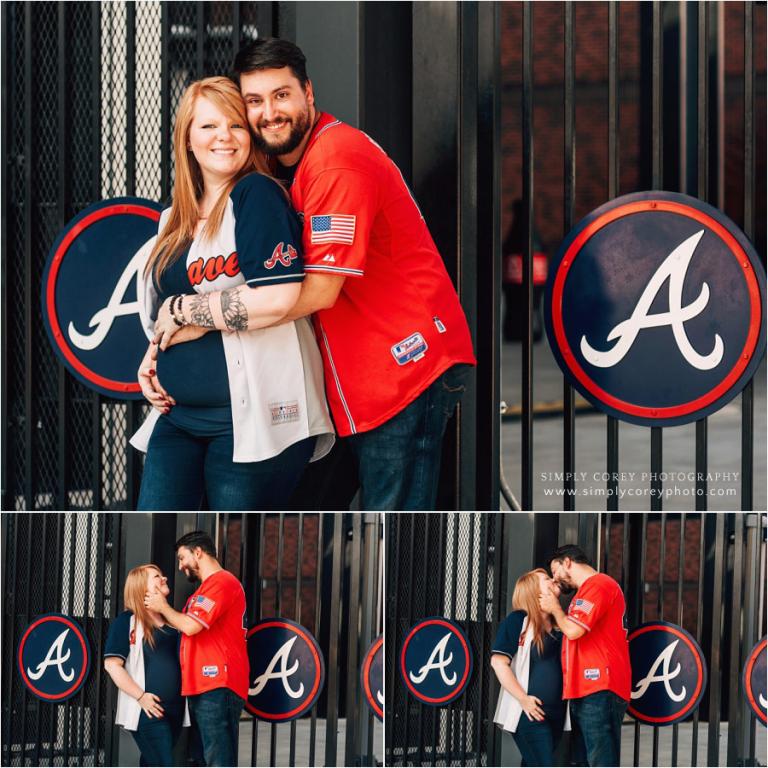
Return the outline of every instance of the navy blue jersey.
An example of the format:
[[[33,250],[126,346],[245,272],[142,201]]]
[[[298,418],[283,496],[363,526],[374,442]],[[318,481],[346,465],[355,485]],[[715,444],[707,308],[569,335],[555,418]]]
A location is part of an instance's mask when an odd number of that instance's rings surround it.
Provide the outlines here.
[[[145,638],[143,652],[145,676],[145,690],[160,697],[164,708],[177,710],[182,708],[183,701],[181,694],[181,671],[179,657],[180,633],[168,624],[154,629],[155,648],[153,649]],[[130,635],[130,619],[133,612],[123,611],[110,624],[103,657],[119,657],[125,661],[128,657],[132,639]]]
[[[529,677],[527,689],[528,694],[536,696],[543,702],[543,708],[548,717],[558,719],[564,716],[565,703],[562,698],[563,679],[561,661],[561,651],[562,633],[556,629],[544,635],[544,646],[541,653],[534,640],[531,647]],[[522,611],[513,611],[500,623],[491,653],[499,653],[513,659],[522,645],[521,633],[526,613]]]
[[[232,190],[219,232],[209,241],[199,235],[188,249],[164,272],[158,286],[158,305],[171,295],[214,291],[231,286],[221,284],[221,278],[245,282],[252,289],[288,282],[300,282],[304,276],[300,252],[301,226],[282,189],[272,180],[260,174],[250,174],[239,181]],[[199,339],[175,345],[158,354],[157,370],[160,383],[177,402],[167,417],[176,426],[197,435],[218,435],[232,431],[231,399],[226,360],[220,331],[210,331]]]

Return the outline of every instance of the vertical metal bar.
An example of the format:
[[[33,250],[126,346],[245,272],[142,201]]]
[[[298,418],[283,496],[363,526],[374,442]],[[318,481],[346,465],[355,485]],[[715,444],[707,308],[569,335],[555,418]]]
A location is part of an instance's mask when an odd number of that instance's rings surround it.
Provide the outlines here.
[[[533,299],[533,233],[534,223],[533,202],[534,188],[533,103],[533,56],[532,45],[533,23],[533,4],[523,3],[523,87],[522,92],[523,172],[524,240],[523,276],[526,328],[522,348],[522,409],[521,428],[522,432],[521,499],[523,510],[533,510],[533,348],[532,323]]]
[[[467,637],[471,638],[471,619],[472,597],[476,589],[475,572],[475,565],[477,561],[475,553],[475,515],[470,513],[467,516],[470,532],[468,553],[469,557],[467,578],[466,609],[464,628]],[[461,764],[466,765],[467,741],[467,717],[468,691],[466,688],[461,697],[462,706],[461,725],[462,738],[461,743],[462,752],[461,757]]]
[[[32,309],[34,300],[32,280],[33,260],[33,230],[32,226],[34,205],[33,194],[36,186],[33,182],[33,160],[36,156],[33,135],[33,37],[32,33],[34,4],[28,2],[24,7],[25,24],[24,29],[24,226],[24,305],[22,309],[24,320],[24,361],[25,383],[24,400],[25,406],[24,430],[25,434],[24,483],[25,510],[30,511],[35,508],[34,497],[34,476],[36,465],[34,461],[33,442],[34,437],[33,426],[35,422],[33,388],[33,336],[35,328]]]
[[[411,590],[414,583],[415,551],[415,536],[417,516],[412,514],[411,517],[410,535],[408,546],[409,550],[408,561],[409,565],[408,576],[408,585]],[[404,742],[404,761],[407,765],[410,740],[410,732],[411,712],[412,702],[406,693],[404,700],[405,705]],[[415,601],[412,599],[408,601],[408,620],[407,629],[413,626]],[[419,713],[419,717],[423,717],[423,705],[418,701]]]
[[[88,513],[86,529],[86,548],[87,556],[85,566],[85,577],[83,593],[83,613],[82,617],[83,627],[87,627],[89,618],[91,581],[91,566],[92,562],[91,551],[92,527],[94,515]],[[82,687],[78,696],[79,706],[78,741],[77,747],[78,755],[78,765],[84,765],[85,743],[85,713],[87,709],[85,698],[86,686]]]
[[[740,631],[742,626],[743,594],[744,538],[744,513],[735,513],[728,518],[733,521],[732,591],[731,596],[731,615],[728,629],[730,637],[728,719],[727,764],[737,765],[742,762],[744,756],[739,754],[739,745],[742,726],[743,707],[740,692],[741,654]]]
[[[258,613],[255,613],[255,606],[254,609],[254,615],[257,620],[264,618],[263,611],[262,591],[264,588],[264,557],[265,543],[266,513],[261,513],[259,517],[259,543],[258,566],[258,589],[256,590],[258,598]],[[258,733],[260,721],[254,716],[252,724],[251,751],[251,765],[256,765],[258,753]]]
[[[354,671],[358,666],[358,656],[360,639],[356,629],[359,625],[361,572],[361,556],[362,534],[360,513],[352,513],[352,533],[351,562],[349,582],[348,636],[347,641],[346,672],[347,679],[346,700],[346,712],[345,765],[357,765],[356,747],[358,739],[363,704],[358,695],[359,688],[357,676]]]
[[[574,24],[575,5],[567,1],[564,5],[564,29],[565,45],[564,68],[564,217],[563,238],[567,235],[573,226],[575,199],[576,165],[575,100],[575,63]],[[563,508],[566,512],[575,510],[575,402],[574,390],[563,376],[563,443],[564,485]]]
[[[685,543],[686,521],[686,512],[680,513],[679,534],[678,571],[678,578],[676,598],[676,622],[680,627],[684,626],[683,596],[683,587],[685,562]],[[679,733],[679,724],[675,723],[672,727],[672,743],[671,766],[675,767],[678,763]]]
[[[640,623],[643,623],[645,618],[645,601],[644,597],[645,593],[646,577],[646,551],[647,533],[648,513],[643,512],[642,516],[640,546],[639,590],[640,602],[639,607]],[[639,721],[635,721],[634,726],[634,748],[633,765],[640,766],[640,725]]]
[[[58,16],[57,96],[58,124],[58,225],[63,229],[69,217],[71,209],[71,166],[67,143],[70,136],[70,101],[68,92],[69,68],[68,5],[60,2],[57,6]],[[57,456],[58,474],[56,508],[60,510],[66,509],[68,505],[68,483],[71,452],[68,450],[67,439],[70,433],[68,427],[70,405],[69,376],[62,362],[57,360],[58,415],[58,452]]]
[[[709,116],[708,112],[709,64],[708,38],[709,34],[707,3],[701,3],[697,5],[698,19],[698,69],[697,92],[697,156],[698,160],[697,185],[697,194],[700,199],[706,201],[709,197]],[[707,491],[708,435],[708,423],[706,418],[696,422],[695,454],[696,483],[695,510],[705,512],[708,506]]]
[[[385,701],[387,714],[392,718],[388,724],[385,718],[385,760],[394,762],[393,725],[395,717],[395,695],[397,656],[391,649],[398,649],[400,619],[398,602],[399,588],[401,529],[401,515],[386,515],[387,533],[385,543],[388,548],[388,553],[385,559],[387,565],[386,578],[387,582],[386,615],[387,638],[385,645],[386,658],[391,659],[391,663],[386,664]],[[389,628],[394,627],[394,634]]]
[[[724,551],[726,546],[724,525],[725,521],[725,515],[719,512],[716,516],[716,529],[714,553],[712,609],[712,631],[710,655],[709,659],[712,674],[709,684],[709,709],[707,766],[718,766],[719,758],[721,686],[721,651],[720,647],[722,628],[721,611],[722,611]]]
[[[234,0],[230,3],[232,26],[232,47],[231,60],[234,60],[235,56],[239,50],[240,46],[241,28],[241,12],[239,0]]]
[[[431,766],[437,766],[438,727],[440,720],[440,712],[436,710],[433,714],[432,745],[433,745],[432,754],[432,759]],[[441,553],[444,552],[445,542],[445,528],[443,524],[443,519],[441,516],[438,520],[439,535],[438,533],[438,547],[436,551]],[[445,571],[443,567],[438,568],[438,595],[442,598],[445,593]],[[438,613],[442,612],[442,604],[438,608]]]
[[[659,568],[657,590],[657,607],[658,617],[660,621],[664,619],[664,592],[665,570],[666,548],[666,513],[662,512],[660,519],[660,537]],[[653,729],[652,766],[657,766],[659,759],[659,727],[654,725]]]
[[[69,575],[68,590],[67,594],[68,598],[67,610],[70,614],[74,614],[74,600],[75,554],[76,550],[75,547],[77,535],[77,523],[78,517],[77,513],[69,513],[69,519],[70,523],[69,528]],[[63,734],[64,747],[63,750],[63,759],[64,765],[69,765],[71,738],[71,730],[70,728],[72,699],[67,699],[65,706],[65,712]],[[64,613],[64,606],[62,600],[62,610]]]
[[[327,687],[328,695],[328,702],[335,706],[327,707],[326,724],[325,765],[332,766],[337,764],[337,749],[338,711],[334,704],[338,701],[338,653],[340,638],[340,616],[342,598],[341,585],[341,576],[343,568],[344,552],[343,530],[344,520],[342,514],[335,514],[334,519],[334,528],[332,552],[333,561],[331,594],[337,598],[331,601],[330,620],[330,634]]]
[[[105,543],[106,521],[106,515],[98,515],[96,519],[96,537],[97,543],[95,580],[95,605],[93,615],[93,629],[95,636],[96,659],[103,659],[103,647],[102,643],[104,623],[104,580],[105,576],[104,557],[106,549]],[[94,710],[93,743],[95,755],[94,764],[98,763],[100,737],[102,692],[103,664],[96,664],[92,672],[95,678],[96,696]],[[110,724],[105,722],[105,726],[109,728]]]
[[[18,556],[18,515],[8,517],[11,532],[5,526],[7,518],[3,518],[3,531],[9,538],[3,538],[3,594],[6,598],[3,602],[3,640],[6,647],[16,648],[17,606],[17,599],[19,583],[17,576]],[[13,713],[11,702],[13,687],[14,661],[13,654],[7,652],[3,657],[3,700],[2,704],[3,722],[3,734],[9,734],[8,743],[3,743],[4,763],[10,765],[14,738],[10,736],[15,731]]]
[[[316,635],[319,635],[322,598],[322,583],[324,548],[324,535],[323,531],[324,527],[324,516],[321,514],[317,516],[318,522],[318,532],[317,557],[315,579],[315,608],[314,625],[313,630]],[[317,721],[317,703],[312,707],[310,725],[309,756],[308,763],[310,766],[315,765],[315,756]]]
[[[620,151],[619,138],[619,100],[618,96],[619,80],[619,53],[618,46],[619,24],[619,7],[616,0],[611,0],[608,6],[609,16],[608,105],[608,198],[613,200],[619,193]],[[618,476],[619,468],[619,421],[615,418],[608,415],[606,425],[607,470],[608,476],[606,510],[618,512],[619,506],[618,492],[619,488]]]
[[[27,538],[25,552],[26,561],[24,609],[22,616],[22,627],[26,626],[31,618],[30,613],[30,593],[32,550],[33,535],[32,535],[34,515],[29,515],[27,522]],[[27,729],[29,705],[29,695],[25,685],[22,692],[22,703],[21,708],[22,718],[21,741],[21,748],[22,764],[26,765],[27,745]]]
[[[451,564],[452,569],[450,613],[449,618],[456,621],[456,609],[458,585],[458,543],[460,527],[460,513],[455,513],[446,519],[446,521],[452,521],[453,539],[452,559]],[[456,699],[451,704],[449,711],[448,737],[447,739],[446,760],[451,761],[458,759],[455,755],[454,750],[454,724],[456,713]],[[420,708],[423,708],[423,704],[419,703]]]
[[[34,755],[32,765],[40,765],[40,751],[42,739],[41,729],[42,709],[39,699],[35,701],[36,724],[34,740]],[[47,612],[46,593],[45,589],[47,572],[47,562],[48,558],[43,557],[40,566],[40,570],[42,601],[41,608],[42,612]],[[43,548],[47,543],[48,515],[42,515],[42,538]],[[27,554],[29,561],[33,560],[31,549]],[[36,516],[30,516],[30,527],[33,523]]]
[[[55,597],[52,607],[54,611],[62,612],[62,592],[61,585],[62,579],[63,543],[63,523],[64,515],[59,512],[56,516],[57,529],[56,527],[56,543],[55,554],[56,560],[54,586],[54,593]],[[54,761],[55,745],[58,738],[58,723],[59,705],[52,708],[49,725],[49,765],[53,765]],[[5,588],[2,594],[7,595],[8,593]]]
[[[92,142],[91,151],[93,175],[91,195],[95,201],[101,199],[101,43],[101,3],[92,3],[91,8],[91,90]],[[93,511],[102,509],[102,452],[101,445],[102,417],[102,396],[95,392],[91,395],[92,434],[91,449],[91,480],[93,496]]]
[[[196,74],[198,80],[205,76],[205,51],[206,29],[205,15],[206,3],[199,2],[195,4],[196,10]]]
[[[754,26],[754,4],[745,2],[744,7],[744,232],[753,243],[755,236],[755,177],[754,168],[756,140],[754,114],[755,93],[753,32]],[[753,380],[749,380],[742,393],[741,458],[741,509],[746,511],[754,509],[753,486],[754,447],[753,443],[754,421],[754,389]]]
[[[284,525],[285,519],[285,515],[281,512],[278,516],[278,527],[275,590],[274,616],[282,617],[283,613],[282,607],[283,591],[283,585],[282,581],[283,575]],[[274,722],[270,723],[270,765],[273,766],[277,765],[277,736],[278,724]]]
[[[422,579],[423,586],[421,612],[420,613],[421,617],[425,617],[432,613],[428,604],[428,597],[430,590],[430,569],[429,556],[423,558],[423,570]],[[435,718],[437,713],[429,711],[431,708],[426,710],[428,716],[419,718],[418,753],[418,761],[419,765],[424,765],[424,740],[425,732],[424,728],[427,717]],[[430,538],[431,526],[435,516],[431,514],[426,514],[423,519],[425,520],[425,537],[422,552],[427,553],[432,551]],[[435,760],[436,743],[433,741],[431,746],[432,750],[431,759]]]
[[[296,585],[295,590],[295,621],[300,624],[302,623],[301,610],[302,566],[303,562],[303,511],[298,514],[297,551]],[[292,720],[290,724],[290,739],[289,766],[294,766],[296,758],[296,721]]]
[[[0,53],[0,76],[2,80],[0,87],[0,157],[7,159],[0,169],[0,197],[2,201],[0,208],[0,272],[3,278],[0,282],[0,320],[3,328],[8,329],[8,256],[8,223],[9,215],[13,207],[10,194],[11,184],[10,178],[12,174],[10,161],[11,157],[9,148],[13,143],[10,138],[11,114],[10,104],[11,82],[10,50],[11,46],[11,26],[20,10],[18,6],[13,10],[13,17],[8,3],[0,5],[0,23],[2,27],[2,42]],[[9,509],[14,506],[11,501],[17,489],[11,492],[8,486],[8,457],[13,454],[13,449],[9,450],[9,429],[7,409],[8,377],[8,354],[7,333],[1,333],[0,338],[0,391],[4,394],[0,401],[0,508]]]
[[[473,558],[479,564],[477,573],[480,586],[478,597],[477,610],[474,620],[482,628],[481,635],[481,645],[479,651],[481,657],[485,658],[485,632],[490,630],[487,620],[487,605],[486,607],[488,580],[487,576],[488,570],[488,533],[489,517],[473,515],[470,519],[473,525],[478,522],[480,526],[480,558]],[[475,740],[474,755],[477,764],[482,764],[483,760],[481,752],[481,714],[486,702],[483,683],[486,678],[486,674],[480,674],[478,688],[478,699],[479,705],[473,713],[473,736]],[[471,626],[473,617],[470,604],[468,608],[468,626]],[[498,518],[494,517],[494,522]]]
[[[604,527],[605,535],[604,534],[603,563],[602,572],[608,574],[609,569],[611,542],[610,543],[611,533],[612,517],[610,513],[607,513],[605,517],[605,523]],[[602,532],[600,534],[602,537]]]
[[[705,532],[704,515],[700,514],[698,517],[700,529],[699,534],[699,562],[698,567],[697,606],[697,615],[696,638],[697,642],[701,647],[702,639],[703,609],[704,560],[705,558]],[[691,765],[694,766],[698,765],[697,759],[698,747],[699,708],[697,707],[693,714],[692,725],[692,748]]]
[[[121,545],[122,515],[112,517],[110,549],[110,589],[109,604],[107,610],[110,617],[117,615],[119,586],[123,570],[121,560],[122,549]],[[117,763],[117,756],[114,751],[114,747],[119,741],[119,727],[109,722],[106,729],[105,752],[105,765],[113,765]],[[107,711],[111,713],[116,705],[117,692],[115,686],[107,686]]]
[[[170,182],[171,166],[171,118],[170,55],[170,12],[168,0],[163,0],[161,6],[161,197],[163,201],[169,200],[171,188]]]
[[[662,508],[662,483],[661,478],[663,459],[662,461],[663,449],[663,432],[661,427],[651,427],[651,490],[652,494],[650,507],[652,511],[660,511]]]

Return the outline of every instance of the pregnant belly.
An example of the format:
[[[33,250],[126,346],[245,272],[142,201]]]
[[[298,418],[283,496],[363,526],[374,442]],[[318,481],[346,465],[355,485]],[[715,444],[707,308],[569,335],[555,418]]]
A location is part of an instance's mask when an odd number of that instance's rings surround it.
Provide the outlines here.
[[[217,331],[212,331],[193,341],[178,344],[168,348],[165,352],[159,352],[156,369],[160,383],[179,405],[198,406],[222,406],[230,403],[229,385],[221,333]]]

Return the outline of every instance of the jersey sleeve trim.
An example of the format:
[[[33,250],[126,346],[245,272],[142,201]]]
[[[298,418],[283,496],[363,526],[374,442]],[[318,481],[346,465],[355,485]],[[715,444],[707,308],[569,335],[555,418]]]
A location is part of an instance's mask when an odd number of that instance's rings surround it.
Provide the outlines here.
[[[104,658],[112,657],[116,657],[122,659],[124,662],[127,658],[127,657],[119,653],[115,652],[106,652],[103,654]]]
[[[193,614],[189,613],[188,616],[197,621],[206,629],[210,629],[210,626],[204,621],[200,618],[196,616]]]
[[[492,656],[494,654],[503,655],[510,659],[514,659],[514,655],[502,650],[494,649],[492,649],[491,652]]]
[[[262,284],[266,283],[275,284],[298,282],[302,282],[305,276],[303,272],[290,275],[278,276],[272,276],[253,278],[245,281],[247,285],[258,283]]]
[[[323,265],[309,265],[305,264],[305,272],[325,272],[335,274],[343,274],[351,276],[360,277],[364,276],[364,271],[356,269],[339,267],[335,267]]]
[[[567,618],[587,631],[591,631],[591,628],[586,624],[582,622],[570,615],[567,615]]]

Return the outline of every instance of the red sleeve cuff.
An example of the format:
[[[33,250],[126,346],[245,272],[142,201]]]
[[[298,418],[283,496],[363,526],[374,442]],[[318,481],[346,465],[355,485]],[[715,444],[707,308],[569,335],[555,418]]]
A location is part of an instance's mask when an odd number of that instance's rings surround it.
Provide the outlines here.
[[[591,631],[591,628],[587,625],[575,618],[570,615],[567,615],[567,618],[571,621],[575,623],[587,631]]]

